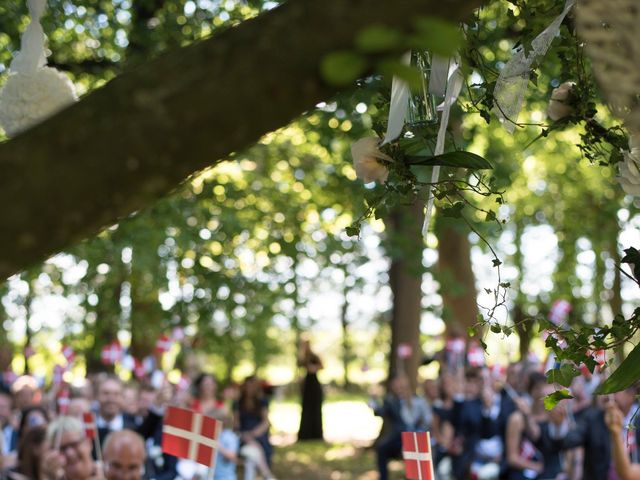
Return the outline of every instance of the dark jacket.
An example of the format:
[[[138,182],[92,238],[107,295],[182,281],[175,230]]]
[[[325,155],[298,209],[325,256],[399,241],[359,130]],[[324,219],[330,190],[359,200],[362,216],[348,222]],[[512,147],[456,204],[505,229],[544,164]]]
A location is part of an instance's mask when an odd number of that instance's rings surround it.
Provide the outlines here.
[[[602,480],[607,478],[611,461],[611,450],[610,435],[605,423],[603,410],[596,407],[589,407],[584,412],[577,423],[560,442],[560,448],[566,449],[580,446],[584,447],[584,459],[583,480]],[[634,419],[636,439],[636,444],[640,446],[640,419],[637,415]]]

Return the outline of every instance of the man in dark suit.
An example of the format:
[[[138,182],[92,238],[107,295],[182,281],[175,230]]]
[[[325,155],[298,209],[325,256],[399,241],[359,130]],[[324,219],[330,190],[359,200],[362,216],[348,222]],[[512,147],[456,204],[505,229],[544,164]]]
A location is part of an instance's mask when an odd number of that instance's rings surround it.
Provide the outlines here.
[[[146,416],[141,419],[129,413],[123,412],[122,406],[123,396],[123,386],[121,380],[117,377],[113,376],[109,376],[99,384],[97,397],[99,408],[96,420],[100,442],[104,442],[108,434],[112,432],[120,431],[125,429],[132,430],[140,434],[145,439],[153,436],[162,420],[162,409],[164,405],[164,400],[161,396],[157,397],[156,405],[150,408]]]
[[[566,436],[563,431],[553,432],[553,436],[560,439],[560,447],[564,449],[581,446],[585,449],[584,457],[583,480],[600,480],[612,478],[616,478],[611,459],[611,445],[609,435],[609,431],[605,422],[605,410],[599,406],[593,406],[586,409],[578,421],[575,427],[570,429],[565,425]],[[638,462],[638,445],[640,445],[640,417],[634,414],[638,408],[635,399],[637,392],[636,386],[614,394],[614,401],[624,417],[624,425],[632,425],[631,429],[623,428],[624,441],[628,448],[628,455],[633,462]]]
[[[402,449],[401,432],[425,431],[429,429],[432,418],[432,412],[425,399],[416,395],[411,388],[408,378],[402,374],[393,378],[390,383],[390,394],[386,396],[381,406],[372,400],[370,404],[376,416],[382,416],[387,426],[387,430],[376,446],[376,453],[380,480],[388,480],[388,470],[387,465],[389,460],[400,455]]]
[[[486,440],[496,435],[494,425],[495,414],[492,410],[494,403],[494,396],[491,385],[486,384],[479,369],[471,368],[464,373],[464,397],[454,398],[454,405],[451,417],[451,422],[454,428],[455,436],[451,451],[452,457],[452,469],[453,477],[457,479],[467,478],[472,464],[476,457],[476,448],[481,440]]]

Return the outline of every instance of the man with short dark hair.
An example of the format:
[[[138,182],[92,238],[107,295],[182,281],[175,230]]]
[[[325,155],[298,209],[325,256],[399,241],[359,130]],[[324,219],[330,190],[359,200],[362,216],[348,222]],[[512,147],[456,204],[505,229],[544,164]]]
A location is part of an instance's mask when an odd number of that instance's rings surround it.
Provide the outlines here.
[[[149,438],[153,436],[161,422],[162,418],[161,407],[150,408],[147,414],[142,421],[136,419],[136,416],[123,412],[123,386],[121,380],[117,377],[113,376],[109,376],[102,381],[98,387],[97,399],[99,404],[99,409],[96,421],[100,442],[103,443],[109,433],[127,429],[135,431],[145,438]]]
[[[103,450],[104,469],[106,480],[138,480],[142,478],[144,474],[145,454],[145,447],[143,438],[138,434],[130,430],[123,430],[118,432],[114,432],[108,435],[105,442]]]

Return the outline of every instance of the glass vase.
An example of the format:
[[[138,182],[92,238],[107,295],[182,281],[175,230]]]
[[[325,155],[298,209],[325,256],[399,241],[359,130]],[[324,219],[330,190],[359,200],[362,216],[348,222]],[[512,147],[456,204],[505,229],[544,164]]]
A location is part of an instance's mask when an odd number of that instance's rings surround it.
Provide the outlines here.
[[[411,65],[419,71],[419,84],[417,90],[412,89],[409,99],[409,103],[407,115],[407,125],[409,129],[414,132],[422,127],[433,124],[437,122],[437,113],[434,95],[429,93],[429,83],[431,68],[431,55],[426,51],[412,51],[411,56]]]

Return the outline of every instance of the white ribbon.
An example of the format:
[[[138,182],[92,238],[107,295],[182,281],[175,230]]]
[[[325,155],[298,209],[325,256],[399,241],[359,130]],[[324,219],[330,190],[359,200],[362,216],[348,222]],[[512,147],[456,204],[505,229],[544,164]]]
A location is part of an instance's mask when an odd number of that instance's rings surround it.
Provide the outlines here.
[[[514,130],[518,115],[521,109],[529,79],[531,66],[535,60],[545,54],[554,38],[559,32],[560,26],[565,17],[574,4],[576,0],[566,0],[564,10],[531,42],[532,50],[527,56],[522,45],[503,68],[498,78],[494,91],[494,97],[496,104],[496,114],[501,120],[505,129],[511,134]]]
[[[455,60],[449,58],[448,80],[446,84],[445,97],[443,104],[437,108],[442,110],[442,114],[434,152],[434,156],[441,155],[444,150],[446,131],[448,124],[450,111],[451,107],[455,102],[461,90],[463,83],[463,77],[459,69],[459,63]],[[422,236],[426,239],[427,234],[435,198],[432,194],[432,185],[439,181],[440,165],[433,166],[431,183],[427,188],[427,202],[424,221],[422,231]]]
[[[431,68],[429,82],[429,93],[443,97],[446,95],[446,87],[449,74],[451,59],[437,55],[433,55],[431,62]]]
[[[21,39],[21,48],[10,64],[10,69],[12,72],[25,73],[34,73],[36,69],[46,65],[46,59],[44,46],[45,36],[40,21],[46,6],[46,0],[26,0],[31,18],[31,20]]]
[[[386,134],[380,146],[382,146],[395,140],[400,134],[404,126],[410,92],[408,83],[395,75],[392,80],[392,85],[389,114]],[[410,65],[411,57],[410,51],[403,55],[401,62],[406,65]]]

